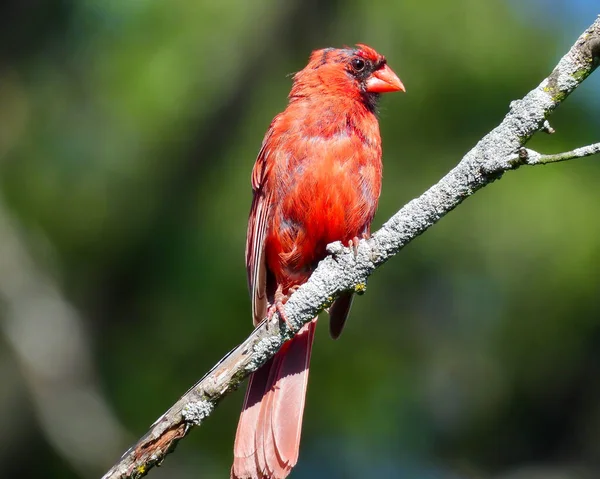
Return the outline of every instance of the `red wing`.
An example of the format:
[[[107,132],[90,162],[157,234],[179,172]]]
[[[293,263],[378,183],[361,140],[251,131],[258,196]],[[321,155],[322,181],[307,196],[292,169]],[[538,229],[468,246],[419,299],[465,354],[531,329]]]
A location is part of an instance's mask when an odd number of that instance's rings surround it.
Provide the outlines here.
[[[253,321],[255,326],[265,317],[267,308],[267,301],[266,282],[267,278],[266,261],[264,254],[266,233],[270,219],[272,196],[270,189],[266,183],[270,169],[268,158],[271,153],[273,127],[273,123],[266,135],[254,166],[252,174],[253,199],[248,224],[246,248],[246,263],[248,284],[252,302]]]

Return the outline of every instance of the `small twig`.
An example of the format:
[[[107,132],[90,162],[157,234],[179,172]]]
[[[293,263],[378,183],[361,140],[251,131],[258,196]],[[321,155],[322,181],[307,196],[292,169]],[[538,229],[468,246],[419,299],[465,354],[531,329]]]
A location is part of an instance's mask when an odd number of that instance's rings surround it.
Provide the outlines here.
[[[541,154],[533,150],[523,148],[519,153],[519,157],[523,163],[530,166],[547,164],[565,161],[594,155],[600,153],[600,142],[582,147],[566,152],[554,154]]]
[[[548,134],[553,134],[555,133],[555,129],[551,126],[548,120],[545,120],[542,127],[542,131]]]

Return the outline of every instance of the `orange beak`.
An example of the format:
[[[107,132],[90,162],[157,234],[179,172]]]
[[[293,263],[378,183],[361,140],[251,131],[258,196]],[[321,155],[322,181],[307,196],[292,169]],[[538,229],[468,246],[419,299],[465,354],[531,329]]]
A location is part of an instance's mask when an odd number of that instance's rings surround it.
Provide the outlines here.
[[[387,64],[374,72],[366,81],[366,91],[370,93],[382,93],[398,91],[405,92],[405,88],[402,82],[389,66]]]

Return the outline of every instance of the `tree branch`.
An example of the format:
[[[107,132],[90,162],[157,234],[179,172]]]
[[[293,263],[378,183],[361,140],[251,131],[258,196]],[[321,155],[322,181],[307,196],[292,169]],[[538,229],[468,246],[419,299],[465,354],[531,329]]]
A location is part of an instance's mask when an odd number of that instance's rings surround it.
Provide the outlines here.
[[[356,254],[338,242],[328,246],[329,256],[322,261],[309,280],[292,295],[284,308],[293,332],[284,323],[280,324],[277,315],[269,322],[263,320],[245,341],[226,356],[153,424],[149,432],[127,451],[103,479],[136,478],[144,476],[150,468],[161,463],[164,458],[187,433],[191,427],[200,425],[224,396],[238,387],[242,381],[275,354],[281,345],[343,292],[352,291],[361,294],[366,290],[367,279],[375,270],[405,246],[478,190],[501,177],[504,173],[524,165],[555,162],[597,153],[597,145],[558,155],[541,155],[522,147],[537,131],[548,130],[547,116],[594,71],[600,62],[600,17],[580,37],[547,78],[522,99],[511,103],[510,110],[500,125],[488,134],[442,179],[419,197],[408,203],[367,240],[361,240]]]

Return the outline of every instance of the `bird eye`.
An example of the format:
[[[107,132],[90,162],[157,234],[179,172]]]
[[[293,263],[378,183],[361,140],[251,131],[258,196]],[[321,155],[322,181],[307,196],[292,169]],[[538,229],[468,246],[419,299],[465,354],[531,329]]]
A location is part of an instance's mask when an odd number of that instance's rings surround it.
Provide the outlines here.
[[[351,62],[352,68],[357,72],[361,72],[365,67],[365,62],[363,59],[359,58],[353,58]]]

